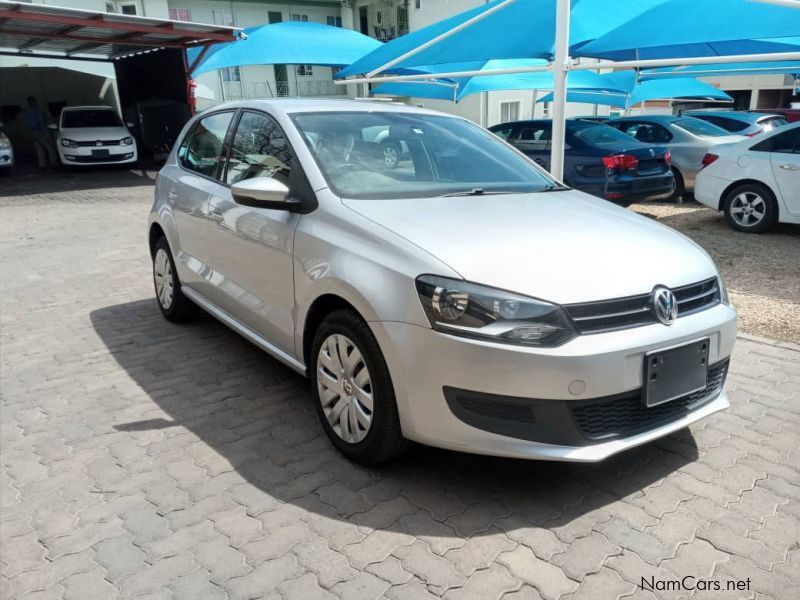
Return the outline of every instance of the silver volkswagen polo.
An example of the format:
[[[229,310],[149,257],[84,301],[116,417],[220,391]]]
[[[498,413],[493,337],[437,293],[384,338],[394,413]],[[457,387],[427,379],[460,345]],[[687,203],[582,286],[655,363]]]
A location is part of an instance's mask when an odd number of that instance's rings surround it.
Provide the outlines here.
[[[596,461],[678,430],[729,405],[723,386],[735,338],[735,313],[714,263],[700,247],[672,229],[560,184],[511,146],[465,119],[400,105],[342,100],[265,100],[223,104],[190,120],[158,177],[148,231],[158,305],[169,321],[186,321],[200,307],[282,362],[308,377],[322,426],[336,447],[349,458],[370,465],[396,456],[414,441],[459,451],[547,460]],[[402,151],[397,160],[387,161],[380,140],[389,140]]]

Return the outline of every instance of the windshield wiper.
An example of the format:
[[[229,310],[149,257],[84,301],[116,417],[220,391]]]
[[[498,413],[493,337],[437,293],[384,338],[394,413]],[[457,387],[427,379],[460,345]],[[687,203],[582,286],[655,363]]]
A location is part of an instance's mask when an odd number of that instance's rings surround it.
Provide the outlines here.
[[[551,185],[535,191],[535,193],[547,192],[556,191],[567,191],[573,189],[563,185]]]
[[[488,191],[482,188],[472,188],[474,189],[455,192],[442,195],[441,197],[452,197],[471,196],[494,195],[505,194],[509,194],[520,193],[513,191],[494,191],[490,190]]]

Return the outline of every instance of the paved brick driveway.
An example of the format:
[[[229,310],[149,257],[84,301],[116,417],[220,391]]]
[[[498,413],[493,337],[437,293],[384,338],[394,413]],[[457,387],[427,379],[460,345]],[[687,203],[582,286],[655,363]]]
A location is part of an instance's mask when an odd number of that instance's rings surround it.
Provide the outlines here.
[[[498,598],[677,598],[691,594],[673,591],[652,593],[639,588],[643,577],[664,582],[689,575],[721,582],[750,579],[750,591],[695,592],[695,598],[800,598],[800,350],[746,340],[738,342],[729,383],[735,408],[691,429],[597,465],[565,465],[491,459],[421,448],[383,469],[368,470],[352,465],[333,452],[317,423],[303,380],[209,318],[185,327],[166,324],[153,304],[144,226],[152,189],[145,178],[105,172],[86,181],[22,179],[0,181],[0,273],[2,277],[2,431],[0,597],[18,599],[209,598]]]

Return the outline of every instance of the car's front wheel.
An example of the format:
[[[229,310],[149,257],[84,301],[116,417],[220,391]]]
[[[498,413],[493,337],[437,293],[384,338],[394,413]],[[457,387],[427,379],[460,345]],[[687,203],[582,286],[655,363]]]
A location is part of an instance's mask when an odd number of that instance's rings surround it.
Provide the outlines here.
[[[157,303],[162,313],[167,320],[174,322],[184,322],[194,317],[197,311],[197,306],[183,294],[171,252],[166,238],[162,236],[156,242],[153,248],[153,277]]]
[[[726,196],[724,203],[724,213],[727,221],[736,230],[749,233],[760,233],[772,227],[778,221],[778,207],[775,197],[769,189],[757,183],[745,183],[734,188]]]
[[[365,322],[351,310],[338,310],[325,317],[316,332],[308,366],[312,391],[323,428],[334,445],[346,456],[356,462],[367,465],[377,464],[398,456],[411,445],[402,434],[393,386],[385,360],[376,339]]]

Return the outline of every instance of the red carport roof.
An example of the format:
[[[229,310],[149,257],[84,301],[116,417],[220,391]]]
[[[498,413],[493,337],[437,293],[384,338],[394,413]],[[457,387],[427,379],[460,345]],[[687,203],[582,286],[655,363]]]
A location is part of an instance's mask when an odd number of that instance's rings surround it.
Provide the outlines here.
[[[239,29],[230,27],[91,11],[47,5],[0,1],[0,53],[61,58],[92,58],[102,60],[111,60],[144,51],[162,48],[185,48],[213,43],[236,40]]]

